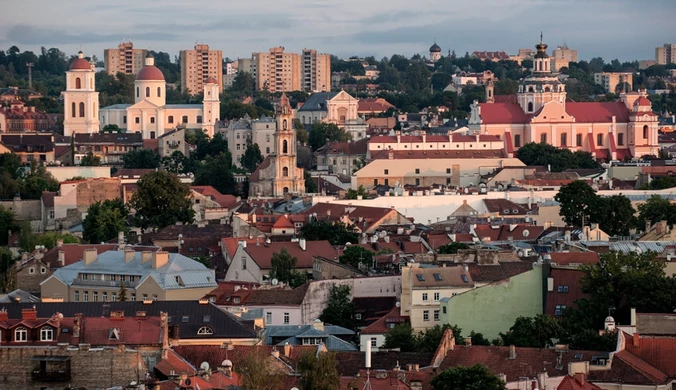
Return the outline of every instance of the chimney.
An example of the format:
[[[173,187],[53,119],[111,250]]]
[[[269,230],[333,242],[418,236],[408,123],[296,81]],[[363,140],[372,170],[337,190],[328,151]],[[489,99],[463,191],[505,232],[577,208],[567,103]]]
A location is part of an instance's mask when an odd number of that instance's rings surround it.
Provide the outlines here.
[[[246,240],[242,240],[238,242],[239,244],[239,246],[243,247],[241,248],[246,248],[247,244]]]
[[[284,344],[284,356],[286,357],[290,357],[292,348],[292,347],[288,342]]]
[[[470,337],[466,337],[464,338],[465,344],[465,346],[470,347],[472,346],[472,338]]]
[[[164,251],[158,251],[153,253],[152,260],[152,267],[153,269],[157,269],[167,264],[169,259],[169,255],[168,252]]]
[[[80,334],[80,330],[82,318],[82,314],[80,313],[76,313],[73,322],[73,337],[78,337],[79,339]]]
[[[509,359],[516,359],[517,354],[516,353],[516,349],[514,345],[510,345],[509,348]]]
[[[63,250],[59,250],[58,253],[58,259],[57,261],[60,267],[61,265],[61,267],[65,266],[65,253]]]
[[[279,358],[280,355],[278,350],[276,349],[274,349],[271,353],[273,357],[278,358]]]
[[[34,321],[37,320],[37,311],[35,307],[36,306],[32,307],[34,308],[22,309],[22,320]]]
[[[63,239],[58,239],[57,241],[57,245],[58,247],[62,247],[63,245]]]
[[[636,327],[637,324],[636,319],[637,321],[636,314],[636,309],[635,307],[630,309],[630,326],[632,327]]]
[[[4,307],[1,311],[0,309],[0,322],[7,322],[8,320],[8,313]]]
[[[370,369],[371,367],[371,344],[369,341],[367,344],[366,342],[365,361],[365,368]]]
[[[313,328],[319,331],[324,331],[324,324],[321,320],[317,319],[313,322]]]
[[[565,233],[565,242],[568,243],[571,241],[571,232],[570,230],[566,230]]]
[[[142,261],[142,265],[143,264],[152,259],[153,252],[151,251],[143,251],[141,257]]]
[[[577,382],[583,387],[586,385],[586,377],[584,373],[576,373],[574,376]]]
[[[305,238],[300,238],[299,240],[299,244],[300,248],[304,251],[306,251],[306,242]]]
[[[125,243],[124,233],[125,232],[121,231],[119,232],[118,233],[118,246],[123,247]]]
[[[133,259],[134,259],[136,252],[133,250],[124,250],[124,262],[127,263]]]
[[[90,264],[94,262],[96,259],[98,254],[97,249],[93,248],[88,248],[83,251],[83,258],[85,266]]]

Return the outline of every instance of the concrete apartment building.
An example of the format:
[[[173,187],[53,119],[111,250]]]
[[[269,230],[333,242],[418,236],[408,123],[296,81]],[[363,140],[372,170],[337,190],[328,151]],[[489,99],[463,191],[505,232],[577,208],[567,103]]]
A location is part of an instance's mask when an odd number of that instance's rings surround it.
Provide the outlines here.
[[[210,77],[218,81],[219,91],[223,89],[223,63],[222,51],[218,50],[210,50],[208,44],[196,44],[193,50],[180,50],[180,56],[181,78],[181,88],[182,92],[187,92],[192,95],[202,92],[205,83]]]
[[[556,72],[560,70],[563,67],[568,67],[570,62],[578,62],[578,54],[577,50],[570,49],[565,45],[559,46],[553,50],[551,60],[551,69]]]
[[[258,144],[263,157],[267,157],[271,152],[274,147],[274,134],[277,128],[277,123],[275,119],[264,115],[260,118],[254,120],[248,117],[236,120],[225,122],[224,126],[219,127],[219,132],[223,133],[228,143],[228,148],[232,155],[234,164],[241,168],[241,158],[244,154],[248,146],[252,144]]]
[[[604,72],[600,73],[594,73],[594,81],[596,84],[604,86],[605,91],[611,93],[616,93],[617,86],[626,83],[630,86],[627,87],[627,92],[632,90],[633,82],[633,72]]]
[[[661,47],[657,47],[655,50],[655,58],[656,64],[663,65],[674,63],[676,63],[676,44],[665,44]]]
[[[284,47],[272,47],[268,52],[253,53],[252,58],[252,68],[254,72],[256,83],[256,88],[260,90],[267,89],[270,93],[279,92],[296,91],[301,90],[301,74],[300,67],[301,59],[299,54],[293,53],[284,53]]]
[[[106,73],[110,75],[114,75],[120,73],[131,75],[135,75],[144,65],[144,60],[148,54],[146,49],[135,49],[132,42],[123,42],[116,48],[104,49],[104,65]]]
[[[319,54],[316,50],[310,49],[303,49],[302,54],[302,58],[303,62],[302,67],[302,86],[304,91],[309,92],[323,92],[331,89],[331,77],[330,54]]]

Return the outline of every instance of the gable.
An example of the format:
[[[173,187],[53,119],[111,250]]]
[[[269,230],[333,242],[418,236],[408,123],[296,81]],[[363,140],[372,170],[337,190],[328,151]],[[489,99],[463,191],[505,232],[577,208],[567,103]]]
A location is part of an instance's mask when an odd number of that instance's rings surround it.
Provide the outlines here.
[[[532,123],[541,122],[548,123],[557,122],[568,123],[576,121],[572,116],[568,114],[561,103],[554,101],[550,101],[545,104],[536,114],[531,120]]]
[[[161,107],[151,102],[146,100],[143,100],[127,108],[128,112],[130,110],[135,110],[154,109],[158,109]]]
[[[336,96],[328,100],[331,102],[338,102],[353,101],[357,102],[357,99],[353,97],[343,90],[341,90]]]

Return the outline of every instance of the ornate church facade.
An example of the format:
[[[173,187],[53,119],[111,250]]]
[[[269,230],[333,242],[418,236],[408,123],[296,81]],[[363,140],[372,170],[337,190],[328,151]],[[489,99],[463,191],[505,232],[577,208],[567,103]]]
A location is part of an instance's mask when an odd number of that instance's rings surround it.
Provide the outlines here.
[[[294,115],[287,96],[283,93],[276,114],[277,127],[274,136],[274,152],[267,156],[249,178],[249,196],[278,197],[288,194],[302,194],[305,190],[304,170],[297,167],[297,151],[296,136],[293,126]]]
[[[521,147],[529,142],[548,143],[557,147],[589,152],[598,159],[615,160],[657,154],[659,150],[658,137],[658,117],[653,112],[645,91],[623,93],[617,102],[574,102],[567,99],[565,86],[550,67],[550,59],[546,53],[547,45],[541,41],[537,46],[531,74],[522,80],[516,96],[494,95],[492,79],[486,82],[486,103],[475,102],[472,106],[469,123],[470,133],[495,135],[503,139],[506,153],[511,157]]]

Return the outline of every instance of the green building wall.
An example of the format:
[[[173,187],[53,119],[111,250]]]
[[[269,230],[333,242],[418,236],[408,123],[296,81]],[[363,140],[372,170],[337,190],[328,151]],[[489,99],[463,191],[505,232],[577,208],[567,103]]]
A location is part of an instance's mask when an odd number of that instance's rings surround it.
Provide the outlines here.
[[[441,309],[440,318],[441,324],[458,325],[462,330],[463,336],[468,336],[471,331],[482,333],[484,337],[490,340],[497,338],[500,332],[506,333],[519,316],[531,317],[543,313],[543,290],[542,267],[536,265],[532,270],[501,281],[496,282],[441,300]]]

